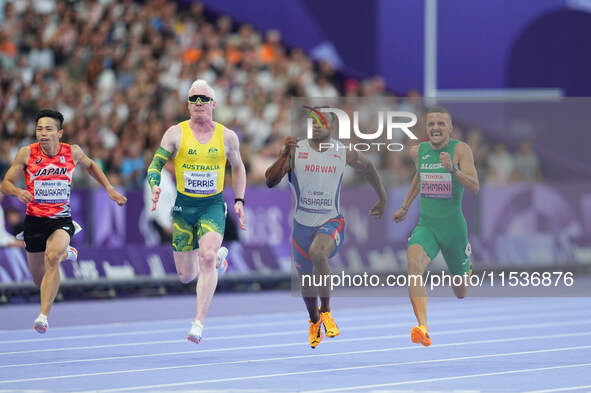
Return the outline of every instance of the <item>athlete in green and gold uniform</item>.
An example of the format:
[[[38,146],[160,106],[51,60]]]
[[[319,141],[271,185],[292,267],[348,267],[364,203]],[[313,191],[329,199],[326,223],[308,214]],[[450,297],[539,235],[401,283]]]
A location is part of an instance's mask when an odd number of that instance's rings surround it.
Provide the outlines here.
[[[196,80],[189,90],[187,107],[191,119],[172,126],[166,131],[150,165],[147,175],[152,191],[153,210],[155,210],[160,194],[160,173],[167,161],[172,158],[174,164],[177,184],[177,196],[173,210],[173,254],[178,275],[181,282],[187,283],[198,277],[196,289],[197,295],[197,313],[187,337],[191,342],[200,343],[204,321],[217,284],[218,274],[217,266],[221,273],[226,262],[227,249],[221,246],[225,227],[226,205],[222,197],[226,160],[230,163],[232,170],[232,182],[236,198],[234,205],[234,210],[238,217],[241,229],[246,230],[243,209],[246,180],[245,168],[240,156],[238,136],[233,131],[212,120],[213,110],[216,104],[214,90],[203,80]]]
[[[445,108],[435,107],[428,110],[426,123],[429,140],[411,148],[411,153],[417,165],[417,172],[414,177],[407,195],[401,207],[393,214],[393,221],[400,222],[405,219],[410,205],[419,193],[421,193],[419,221],[409,239],[407,257],[409,276],[420,277],[432,259],[441,251],[451,274],[468,277],[471,272],[471,247],[468,241],[467,225],[462,212],[462,199],[465,187],[476,194],[479,190],[478,178],[471,149],[466,143],[450,138],[453,128],[451,116]],[[427,296],[424,284],[421,280],[409,279],[409,294],[418,325],[411,330],[411,341],[428,346],[431,342],[427,327]],[[468,290],[467,280],[461,285],[452,287],[457,298],[463,298]]]
[[[223,140],[224,126],[216,122],[213,134],[208,143],[202,144],[195,138],[189,126],[189,120],[178,124],[182,131],[181,142],[177,156],[173,158],[177,183],[177,196],[173,211],[173,250],[178,251],[190,251],[198,248],[198,240],[204,233],[214,232],[224,235],[226,216],[226,205],[222,197],[226,160]]]

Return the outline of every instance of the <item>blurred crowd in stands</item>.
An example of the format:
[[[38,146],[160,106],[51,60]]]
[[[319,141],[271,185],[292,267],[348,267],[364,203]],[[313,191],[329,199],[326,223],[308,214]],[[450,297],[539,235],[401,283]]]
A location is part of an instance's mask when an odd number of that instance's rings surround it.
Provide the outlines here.
[[[113,1],[105,0],[70,1],[62,0],[0,0],[0,171],[2,175],[20,147],[34,141],[34,115],[40,108],[54,108],[65,114],[64,142],[79,144],[107,173],[112,183],[126,187],[143,187],[145,170],[165,130],[172,125],[187,118],[186,97],[190,85],[194,79],[205,79],[215,88],[217,105],[213,118],[240,134],[242,155],[246,165],[249,185],[263,184],[265,170],[277,157],[284,139],[290,132],[289,116],[291,97],[391,97],[401,109],[410,109],[419,114],[424,111],[419,91],[410,91],[400,98],[387,90],[383,79],[378,76],[365,80],[358,80],[339,73],[326,61],[313,62],[301,49],[284,47],[279,31],[258,32],[247,24],[239,25],[227,17],[211,14],[198,2],[179,12],[177,3],[163,0],[148,0],[141,4],[132,0]],[[472,147],[481,181],[502,184],[514,181],[531,181],[540,179],[540,161],[527,140],[511,152],[504,144],[486,140],[478,129],[456,123],[455,136],[464,140]],[[414,174],[414,164],[406,153],[384,153],[370,154],[387,186],[408,183]],[[92,186],[91,180],[84,171],[76,171],[75,187]],[[347,181],[352,185],[360,180],[352,174]]]

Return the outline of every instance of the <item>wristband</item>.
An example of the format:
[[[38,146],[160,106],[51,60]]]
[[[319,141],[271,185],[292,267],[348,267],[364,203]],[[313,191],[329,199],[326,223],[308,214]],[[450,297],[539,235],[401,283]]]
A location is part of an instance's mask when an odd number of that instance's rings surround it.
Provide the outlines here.
[[[401,205],[401,208],[406,211],[408,212],[409,209],[407,209],[409,208],[404,206],[404,205]]]
[[[243,205],[244,207],[245,203],[245,202],[243,198],[235,198],[234,202],[236,203],[237,202],[241,202]]]

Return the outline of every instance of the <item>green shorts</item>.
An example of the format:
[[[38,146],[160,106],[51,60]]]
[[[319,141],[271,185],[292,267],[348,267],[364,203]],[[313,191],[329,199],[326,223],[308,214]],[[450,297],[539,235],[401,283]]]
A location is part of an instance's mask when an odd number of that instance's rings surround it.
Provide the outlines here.
[[[172,213],[173,223],[173,231],[172,244],[174,251],[182,252],[198,249],[198,241],[206,232],[216,232],[224,235],[227,210],[226,205],[221,193],[208,197],[203,198],[189,197],[182,194],[178,193]]]
[[[436,257],[440,249],[451,274],[454,275],[462,275],[471,272],[471,247],[468,240],[467,225],[463,215],[456,215],[442,219],[425,218],[421,217],[409,240],[408,245],[417,244],[423,247],[428,256],[432,260]]]

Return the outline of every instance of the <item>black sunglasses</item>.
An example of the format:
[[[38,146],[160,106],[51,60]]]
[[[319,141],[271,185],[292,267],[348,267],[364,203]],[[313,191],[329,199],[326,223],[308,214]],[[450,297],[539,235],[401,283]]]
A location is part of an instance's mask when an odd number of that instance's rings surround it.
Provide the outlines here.
[[[188,102],[192,104],[197,104],[195,103],[200,102],[202,104],[207,104],[212,102],[214,98],[203,95],[193,95],[188,97]]]

